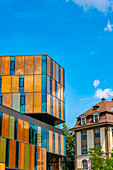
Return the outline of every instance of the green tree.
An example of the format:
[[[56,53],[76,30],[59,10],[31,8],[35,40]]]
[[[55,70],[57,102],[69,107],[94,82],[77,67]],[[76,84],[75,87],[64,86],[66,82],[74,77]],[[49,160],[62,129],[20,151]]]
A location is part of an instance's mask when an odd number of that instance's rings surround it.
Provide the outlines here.
[[[111,157],[108,157],[106,158],[103,153],[102,148],[101,146],[95,146],[94,148],[90,148],[88,152],[90,154],[90,158],[89,158],[91,161],[91,168],[95,170],[101,170],[99,169],[104,170],[113,170],[113,154],[111,154]]]
[[[63,132],[66,137],[66,158],[64,160],[65,165],[65,169],[68,170],[69,169],[70,170],[74,170],[75,164],[75,136],[73,132],[69,131],[69,127],[66,127],[68,126],[64,123],[62,128]]]

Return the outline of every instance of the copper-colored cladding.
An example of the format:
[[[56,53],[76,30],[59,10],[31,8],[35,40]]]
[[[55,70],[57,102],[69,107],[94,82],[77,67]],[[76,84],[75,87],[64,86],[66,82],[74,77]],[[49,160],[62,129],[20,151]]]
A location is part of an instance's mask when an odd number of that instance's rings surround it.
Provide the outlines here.
[[[40,93],[34,93],[34,112],[37,113],[41,113],[42,99],[42,94]]]
[[[26,93],[25,96],[25,113],[33,113],[33,93]]]
[[[18,120],[18,130],[17,137],[18,141],[23,141],[23,120],[19,119]]]
[[[38,56],[34,56],[34,74],[42,74],[42,55],[36,55]],[[37,65],[37,63],[38,63],[38,64]]]
[[[24,56],[15,56],[15,75],[23,75],[24,73]]]
[[[15,93],[13,92],[19,92],[19,76],[12,76],[12,81],[11,79],[12,83],[11,92]]]
[[[39,147],[37,149],[37,169],[40,170],[41,170],[41,166],[42,158],[42,149],[43,148]]]
[[[30,145],[30,153],[29,166],[29,170],[34,170],[34,169],[35,161],[34,163],[35,159],[34,160],[35,156],[35,146],[34,145]]]
[[[53,152],[53,132],[49,130],[49,152]]]
[[[24,169],[24,160],[25,148],[25,144],[21,142],[19,142],[19,169]]]
[[[2,91],[0,92],[5,93],[11,92],[11,76],[2,76]]]
[[[33,74],[33,65],[34,61],[33,60],[33,56],[25,56],[25,74]]]
[[[55,133],[55,153],[58,154],[59,152],[59,148],[58,145],[59,147],[58,138],[58,133]]]
[[[24,137],[23,141],[27,143],[29,143],[29,123],[25,121],[24,122]]]
[[[9,154],[9,168],[15,168],[15,164],[16,152],[16,141],[12,140],[10,140]]]
[[[4,113],[3,112],[3,117],[2,130],[2,135],[3,137],[7,137],[8,139],[9,131],[9,115]]]
[[[3,94],[3,105],[7,107],[12,108],[12,94]]]
[[[50,77],[51,75],[51,68],[50,57],[47,56],[47,73]]]
[[[50,94],[47,93],[47,113],[51,114],[51,104],[50,101],[51,103],[51,98]]]
[[[83,126],[88,126],[90,125],[102,123],[107,122],[113,122],[113,113],[111,109],[113,106],[113,101],[109,101],[103,100],[99,103],[95,105],[99,106],[98,107],[95,111],[94,108],[94,106],[90,109],[79,116],[76,118],[78,119],[76,125],[70,130],[73,130],[79,127],[83,127],[80,123],[80,118],[82,115],[86,115],[87,117],[86,116],[87,122],[86,120],[86,125]],[[93,121],[93,115],[92,117],[93,113],[96,112],[103,113],[103,115],[101,116],[99,116],[99,122],[95,123]],[[87,119],[88,116],[91,116],[91,117]]]
[[[10,56],[6,56],[8,57],[2,57],[2,75],[10,75]]]
[[[53,63],[53,79],[56,79],[56,64],[54,60]]]

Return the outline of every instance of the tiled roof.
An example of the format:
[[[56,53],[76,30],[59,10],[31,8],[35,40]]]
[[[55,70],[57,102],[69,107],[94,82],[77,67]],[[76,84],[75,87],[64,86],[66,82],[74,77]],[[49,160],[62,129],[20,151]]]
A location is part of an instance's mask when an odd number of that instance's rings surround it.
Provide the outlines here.
[[[95,125],[101,123],[108,122],[112,122],[113,124],[113,111],[111,109],[113,106],[113,100],[109,101],[108,101],[104,99],[102,99],[102,101],[100,103],[96,104],[91,108],[76,118],[78,119],[75,126],[70,130],[74,130],[74,129],[79,127],[83,127],[95,124]],[[93,117],[91,116],[89,115],[93,115],[94,112],[98,112],[101,113],[105,112],[109,114],[103,114],[101,117],[100,115],[99,122],[95,123],[93,121]],[[80,117],[84,116],[86,116],[84,115],[89,116],[91,117],[88,117],[87,122],[86,120],[86,125],[82,126],[80,123]],[[95,110],[94,108],[96,105],[97,109]]]

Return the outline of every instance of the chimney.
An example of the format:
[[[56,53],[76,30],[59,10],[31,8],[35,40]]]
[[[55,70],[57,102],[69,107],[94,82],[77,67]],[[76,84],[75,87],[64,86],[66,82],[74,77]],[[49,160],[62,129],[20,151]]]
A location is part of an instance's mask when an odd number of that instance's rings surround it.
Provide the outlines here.
[[[113,102],[113,97],[112,100]]]
[[[107,100],[104,98],[102,98],[102,101]]]

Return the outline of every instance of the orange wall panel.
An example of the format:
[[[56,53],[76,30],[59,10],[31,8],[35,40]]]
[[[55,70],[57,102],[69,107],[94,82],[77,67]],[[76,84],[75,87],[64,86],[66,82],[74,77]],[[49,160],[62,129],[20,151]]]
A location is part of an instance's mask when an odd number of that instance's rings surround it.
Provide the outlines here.
[[[46,154],[46,148],[42,148],[42,170],[46,170],[46,159],[47,161]]]
[[[15,75],[23,75],[24,73],[24,56],[15,56]]]
[[[3,93],[7,92],[11,92],[11,76],[2,76],[2,87],[1,92]]]
[[[24,92],[33,92],[33,75],[27,75],[25,76],[24,77]]]
[[[25,56],[25,74],[33,74],[33,70],[34,64],[33,66],[34,62],[33,64],[33,58],[35,57],[31,56]]]
[[[56,79],[56,64],[54,60],[53,63],[53,79]]]
[[[34,113],[41,113],[42,101],[42,93],[34,93]]]
[[[12,84],[11,91],[14,92],[19,92],[19,76],[12,76]]]
[[[42,75],[34,75],[34,92],[41,92],[42,90]]]
[[[5,170],[5,164],[4,163],[0,163],[0,170]]]
[[[49,130],[49,152],[53,152],[53,132]]]
[[[55,100],[56,104],[56,114],[55,114],[58,119],[59,117],[59,101],[56,97],[56,102]]]
[[[16,152],[16,141],[14,140],[10,140],[10,144],[9,153],[9,168],[15,168],[15,164]]]
[[[55,80],[52,79],[52,95],[55,96]]]
[[[63,102],[63,86],[61,86],[61,99]]]
[[[56,110],[55,99],[55,97],[53,97],[53,116],[57,115],[55,114]]]
[[[2,75],[2,57],[0,55],[0,75]]]
[[[2,123],[3,121],[2,126],[2,135],[3,137],[7,137],[8,139],[9,131],[9,115],[4,113],[3,113],[3,119]]]
[[[51,97],[49,93],[47,93],[47,113],[51,114],[51,104],[50,101],[51,103],[51,98],[49,97]]]
[[[30,145],[30,157],[29,161],[30,159],[29,164],[29,170],[34,170],[35,160],[35,146],[34,145]]]
[[[29,123],[25,121],[24,122],[24,142],[29,143]]]
[[[42,149],[43,148],[39,147],[37,149],[37,170],[43,170],[41,169],[42,159]]]
[[[32,113],[33,111],[33,93],[26,93],[25,96],[25,113]]]
[[[10,75],[10,57],[8,56],[6,57],[2,57],[2,75]]]
[[[61,100],[61,119],[64,120],[64,105],[63,107],[64,104]]]
[[[23,120],[19,119],[18,120],[18,127],[17,140],[19,141],[23,141]]]
[[[42,74],[42,55],[37,55],[39,56],[34,56],[34,66],[35,64],[34,69],[34,74]]]
[[[57,81],[57,96],[59,100],[61,97],[60,85]]]
[[[64,155],[64,137],[65,136],[61,135],[61,155]]]
[[[51,75],[51,60],[49,56],[47,56],[47,73],[50,77]]]
[[[19,142],[19,169],[24,169],[24,162],[25,148],[25,144],[21,142]]]
[[[61,83],[63,86],[63,69],[64,68],[60,67],[61,71]]]
[[[2,104],[7,107],[12,108],[12,94],[3,94],[3,100]]]

